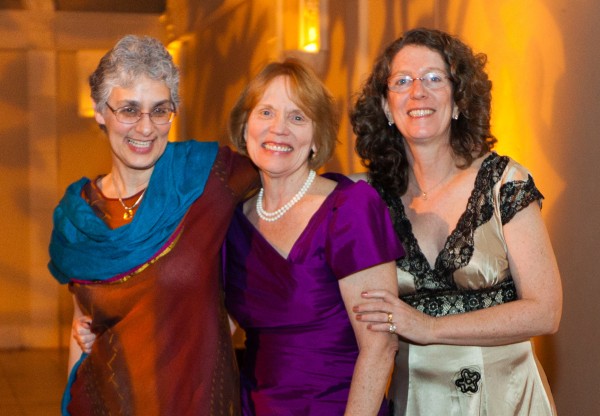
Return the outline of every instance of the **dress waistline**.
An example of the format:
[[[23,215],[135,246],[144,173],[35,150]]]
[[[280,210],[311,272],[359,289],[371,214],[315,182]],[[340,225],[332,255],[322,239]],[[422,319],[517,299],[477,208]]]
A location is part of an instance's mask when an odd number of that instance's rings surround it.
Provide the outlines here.
[[[505,280],[489,288],[473,290],[461,290],[457,289],[432,292],[431,291],[409,294],[400,296],[401,300],[420,311],[434,317],[464,313],[487,308],[497,305],[510,302],[517,299],[516,287],[511,276],[508,276]]]

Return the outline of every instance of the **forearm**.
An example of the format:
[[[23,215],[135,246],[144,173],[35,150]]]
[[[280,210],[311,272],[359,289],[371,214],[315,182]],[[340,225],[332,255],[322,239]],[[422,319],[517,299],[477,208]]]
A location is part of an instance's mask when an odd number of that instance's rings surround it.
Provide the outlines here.
[[[503,345],[523,341],[532,337],[556,332],[560,321],[562,306],[561,290],[549,290],[545,296],[538,297],[524,295],[518,300],[476,311],[439,317],[432,317],[417,310],[402,301],[394,294],[387,291],[374,290],[364,294],[364,298],[374,300],[355,306],[356,320],[366,323],[372,332],[385,332],[389,331],[388,314],[392,314],[397,334],[413,343],[426,345],[434,344],[487,346]]]
[[[397,344],[395,337],[393,343],[389,343],[385,346],[376,350],[364,351],[360,352],[355,367],[352,380],[348,402],[345,413],[346,416],[360,416],[377,415],[382,403],[386,390],[393,365]],[[381,335],[388,336],[387,334],[372,334],[377,336]]]
[[[376,415],[380,408],[388,383],[396,352],[398,348],[398,340],[395,334],[370,332],[366,324],[357,321],[352,312],[352,308],[361,298],[361,293],[370,288],[385,288],[389,294],[397,299],[397,290],[395,262],[382,264],[347,277],[340,281],[340,287],[344,302],[350,318],[359,348],[359,353],[352,380],[345,416],[355,415],[359,416]]]
[[[534,300],[523,299],[481,310],[467,313],[434,318],[428,339],[423,339],[424,343],[433,344],[492,346],[501,345],[523,341],[535,336],[551,334],[557,331],[560,318],[560,305],[547,304],[541,305]]]

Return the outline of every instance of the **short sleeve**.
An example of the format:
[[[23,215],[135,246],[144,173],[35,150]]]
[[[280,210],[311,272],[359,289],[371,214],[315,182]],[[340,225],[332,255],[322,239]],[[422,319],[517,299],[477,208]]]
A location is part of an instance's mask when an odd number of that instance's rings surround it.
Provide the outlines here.
[[[357,272],[380,264],[395,260],[404,255],[404,250],[394,230],[388,209],[376,191],[370,185],[363,181],[346,185],[336,197],[333,208],[332,219],[329,226],[325,251],[328,263],[335,276],[340,279]]]
[[[534,201],[538,201],[540,208],[543,196],[536,186],[532,177],[528,170],[521,165],[511,160],[504,173],[500,187],[500,214],[503,225],[509,222],[516,214]]]

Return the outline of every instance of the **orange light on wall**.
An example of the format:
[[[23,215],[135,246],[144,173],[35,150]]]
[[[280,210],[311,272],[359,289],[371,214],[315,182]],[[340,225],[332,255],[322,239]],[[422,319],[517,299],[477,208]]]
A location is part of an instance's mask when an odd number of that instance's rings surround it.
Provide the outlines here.
[[[173,58],[174,63],[181,69],[185,66],[185,51],[187,44],[192,38],[189,36],[182,36],[177,39],[172,41],[167,45],[167,49]],[[178,141],[185,137],[184,131],[182,131],[184,123],[182,121],[185,116],[183,109],[180,105],[178,112],[171,126],[168,137],[170,141]]]
[[[90,89],[88,81],[89,77],[95,70],[101,58],[106,52],[106,50],[79,50],[76,54],[78,85],[78,116],[84,118],[90,118],[94,117],[94,104],[90,96]]]
[[[299,49],[305,52],[314,53],[318,53],[321,48],[320,6],[320,0],[300,0],[299,7],[300,24],[299,43]]]

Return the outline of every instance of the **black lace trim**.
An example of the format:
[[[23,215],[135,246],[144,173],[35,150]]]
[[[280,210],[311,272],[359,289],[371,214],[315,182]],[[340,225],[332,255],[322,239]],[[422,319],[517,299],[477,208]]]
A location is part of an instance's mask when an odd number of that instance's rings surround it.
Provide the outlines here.
[[[528,181],[514,181],[503,184],[500,190],[500,205],[502,225],[506,224],[520,211],[534,201],[540,201],[540,207],[541,205],[541,201],[544,197],[536,187],[532,177],[529,174]]]
[[[472,290],[457,290],[434,293],[417,293],[401,296],[402,300],[418,310],[431,316],[436,317],[469,312],[487,308],[516,300],[517,299],[516,288],[511,277],[492,287],[484,289]]]
[[[491,219],[494,213],[494,187],[500,180],[510,160],[508,157],[492,153],[483,161],[478,173],[464,213],[460,217],[456,227],[448,237],[432,269],[421,251],[399,196],[390,194],[376,183],[372,184],[389,207],[395,229],[402,242],[406,252],[405,256],[397,260],[397,266],[412,275],[417,293],[445,292],[454,293],[459,290],[453,279],[453,272],[469,264],[474,251],[474,234],[477,228]],[[508,222],[521,210],[533,201],[544,197],[536,188],[530,175],[527,181],[512,181],[501,186],[499,205],[503,224]]]

